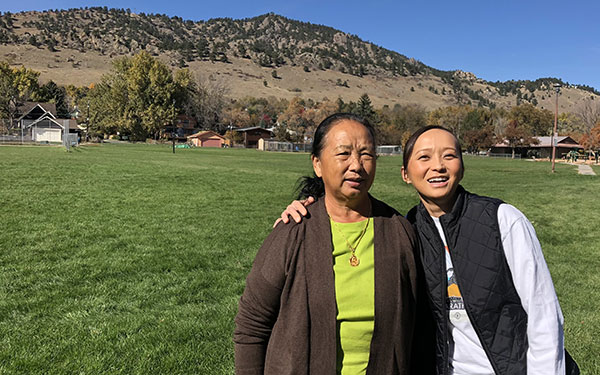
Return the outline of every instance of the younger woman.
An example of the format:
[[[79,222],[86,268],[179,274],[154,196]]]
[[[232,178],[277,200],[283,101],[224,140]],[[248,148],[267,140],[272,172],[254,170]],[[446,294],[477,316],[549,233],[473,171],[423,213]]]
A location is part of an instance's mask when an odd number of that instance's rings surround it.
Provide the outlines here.
[[[459,142],[451,132],[439,126],[428,126],[420,129],[412,135],[405,146],[402,175],[405,182],[414,186],[422,202],[409,212],[408,217],[418,230],[420,249],[430,301],[436,324],[438,374],[564,374],[563,317],[535,230],[525,216],[516,208],[497,199],[471,194],[459,185],[465,172]]]

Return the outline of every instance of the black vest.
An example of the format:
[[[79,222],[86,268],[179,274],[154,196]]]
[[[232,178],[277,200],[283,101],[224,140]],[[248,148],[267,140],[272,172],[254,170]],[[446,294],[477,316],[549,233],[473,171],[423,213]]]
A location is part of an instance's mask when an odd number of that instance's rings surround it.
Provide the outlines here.
[[[440,217],[452,260],[457,284],[461,292],[467,313],[496,374],[526,374],[527,363],[526,356],[528,347],[527,334],[527,315],[523,308],[513,283],[511,273],[504,254],[497,218],[498,208],[502,201],[472,194],[459,187],[457,200],[451,212]],[[436,358],[438,374],[448,374],[448,319],[446,266],[444,246],[434,222],[422,203],[409,211],[408,218],[416,227],[420,242],[420,248],[425,277],[436,327]]]

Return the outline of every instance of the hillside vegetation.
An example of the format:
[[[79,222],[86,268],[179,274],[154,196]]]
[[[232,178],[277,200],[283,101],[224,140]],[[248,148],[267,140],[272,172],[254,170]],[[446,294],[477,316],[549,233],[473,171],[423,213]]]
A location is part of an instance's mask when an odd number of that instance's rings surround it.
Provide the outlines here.
[[[489,107],[506,107],[526,103],[543,108],[553,108],[553,83],[560,83],[564,86],[560,103],[562,111],[571,110],[584,101],[598,97],[598,92],[586,85],[571,85],[556,78],[544,78],[532,81],[487,82],[467,72],[438,70],[401,54],[362,40],[358,37],[330,27],[292,20],[272,13],[246,19],[221,18],[198,22],[157,14],[133,13],[129,10],[96,7],[42,12],[3,13],[0,19],[0,56],[14,66],[24,65],[40,71],[42,79],[79,86],[97,82],[110,67],[109,62],[115,57],[135,54],[144,50],[173,67],[187,67],[194,72],[223,82],[230,87],[232,97],[240,98],[250,94],[259,97],[272,96],[289,99],[295,96],[319,100],[324,97],[356,100],[364,93],[368,93],[376,105],[417,103],[429,109],[458,104]]]

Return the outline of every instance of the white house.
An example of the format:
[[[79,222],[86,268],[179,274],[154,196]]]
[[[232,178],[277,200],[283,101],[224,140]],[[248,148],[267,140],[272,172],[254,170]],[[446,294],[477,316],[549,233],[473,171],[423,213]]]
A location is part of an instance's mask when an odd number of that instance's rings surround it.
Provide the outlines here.
[[[57,119],[56,114],[55,105],[51,103],[27,103],[23,110],[23,114],[18,120],[23,133],[34,142],[48,142],[59,143],[63,142],[63,137],[65,132],[69,133],[78,133],[80,130],[75,119]],[[74,134],[70,137],[77,139],[77,134]]]

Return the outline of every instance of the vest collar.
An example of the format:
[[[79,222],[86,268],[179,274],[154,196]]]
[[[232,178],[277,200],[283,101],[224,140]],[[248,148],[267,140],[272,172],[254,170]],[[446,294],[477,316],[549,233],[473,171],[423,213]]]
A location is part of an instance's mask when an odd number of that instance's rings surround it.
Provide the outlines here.
[[[445,224],[448,223],[455,222],[461,216],[465,203],[468,192],[460,185],[459,185],[457,189],[457,198],[452,208],[451,212],[445,214],[440,217],[441,222]],[[427,216],[431,216],[427,210],[422,202],[420,202],[417,208],[419,214],[425,217]]]

